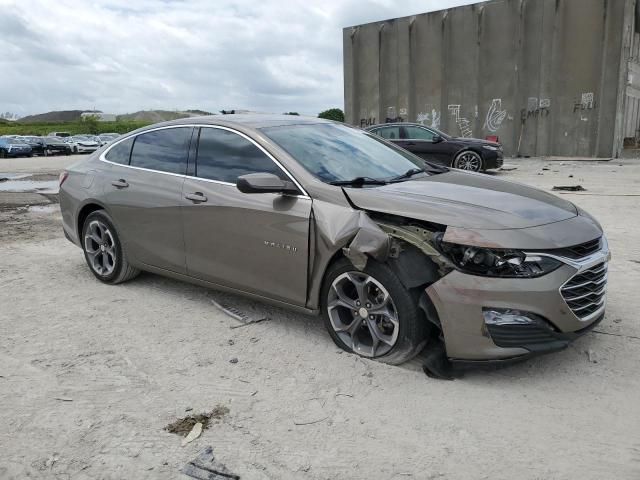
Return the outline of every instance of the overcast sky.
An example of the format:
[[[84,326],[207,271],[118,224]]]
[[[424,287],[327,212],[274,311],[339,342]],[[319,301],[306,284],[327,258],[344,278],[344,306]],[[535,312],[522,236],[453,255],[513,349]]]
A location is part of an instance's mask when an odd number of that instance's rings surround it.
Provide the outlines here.
[[[202,109],[212,111],[228,108],[275,112],[295,111],[314,115],[323,109],[343,106],[342,27],[473,3],[469,0],[95,0],[0,0],[0,112],[11,111],[21,116],[53,110],[96,109],[109,113],[124,113],[147,109]]]

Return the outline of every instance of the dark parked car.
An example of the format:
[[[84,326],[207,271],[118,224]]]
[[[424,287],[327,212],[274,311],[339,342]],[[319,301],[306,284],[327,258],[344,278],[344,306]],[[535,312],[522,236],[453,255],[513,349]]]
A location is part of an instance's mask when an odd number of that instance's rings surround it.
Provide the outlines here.
[[[411,123],[392,123],[373,126],[365,129],[384,138],[426,160],[438,163],[455,168],[471,171],[480,171],[499,168],[503,165],[503,152],[501,144],[485,140],[478,139],[453,137],[433,128]]]
[[[286,115],[220,115],[162,123],[129,133],[60,174],[60,202],[65,236],[82,249],[90,271],[101,281],[112,285],[132,279],[142,270],[242,294],[308,313],[321,313],[332,339],[345,350],[394,364],[409,360],[426,346],[429,359],[445,355],[454,361],[478,365],[494,359],[500,363],[565,348],[571,341],[597,325],[604,318],[609,249],[601,227],[593,217],[565,199],[531,187],[483,175],[430,164],[387,141],[356,128],[320,119]],[[430,362],[429,371],[436,371],[440,363]]]
[[[0,158],[27,156],[29,157],[32,156],[32,150],[30,146],[21,140],[8,137],[0,137]]]
[[[46,144],[44,138],[35,136],[26,136],[21,138],[23,141],[31,147],[33,155],[39,155],[46,156],[48,152],[47,153]]]
[[[50,155],[60,154],[67,155],[71,155],[72,151],[71,146],[64,142],[61,138],[53,137],[43,137],[46,147],[45,154]]]

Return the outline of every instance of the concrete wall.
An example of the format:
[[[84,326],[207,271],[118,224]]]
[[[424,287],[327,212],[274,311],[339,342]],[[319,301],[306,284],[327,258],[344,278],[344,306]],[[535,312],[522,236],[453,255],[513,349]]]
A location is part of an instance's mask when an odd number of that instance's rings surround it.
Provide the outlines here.
[[[439,128],[450,134],[480,138],[495,134],[504,145],[506,154],[584,156],[616,156],[621,147],[624,132],[634,120],[625,115],[627,63],[632,51],[635,0],[495,0],[473,5],[343,29],[346,122],[361,126],[393,120],[416,121]]]

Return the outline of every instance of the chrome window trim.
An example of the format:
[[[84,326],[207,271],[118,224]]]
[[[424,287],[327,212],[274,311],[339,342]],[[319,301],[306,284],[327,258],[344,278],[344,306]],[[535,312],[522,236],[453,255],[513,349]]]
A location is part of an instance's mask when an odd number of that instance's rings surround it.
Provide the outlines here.
[[[244,133],[229,127],[217,125],[197,124],[180,124],[153,128],[131,135],[126,136],[110,144],[100,155],[98,159],[103,162],[122,167],[162,174],[192,179],[225,185],[236,186],[233,183],[210,179],[203,178],[191,175],[179,174],[129,165],[125,165],[107,160],[106,155],[113,147],[126,140],[147,133],[160,130],[176,128],[213,128],[230,131],[244,138],[252,143],[259,149],[281,169],[290,179],[302,193],[302,195],[287,195],[302,198],[312,199],[299,182],[295,178],[278,160],[261,145]]]

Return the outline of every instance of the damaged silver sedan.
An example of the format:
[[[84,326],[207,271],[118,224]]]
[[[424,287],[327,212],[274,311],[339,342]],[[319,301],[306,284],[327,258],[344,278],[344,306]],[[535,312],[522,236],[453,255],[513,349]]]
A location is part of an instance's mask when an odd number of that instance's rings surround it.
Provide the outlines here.
[[[542,191],[515,183],[431,164],[373,135],[338,123],[292,116],[229,115],[178,120],[149,127],[127,134],[61,174],[60,200],[66,237],[82,249],[91,272],[102,282],[114,284],[132,279],[142,270],[238,293],[309,313],[321,313],[332,339],[345,350],[393,364],[405,362],[426,347],[431,370],[436,371],[444,364],[478,364],[516,360],[562,348],[598,323],[604,316],[609,249],[601,227],[594,218],[569,202]]]

